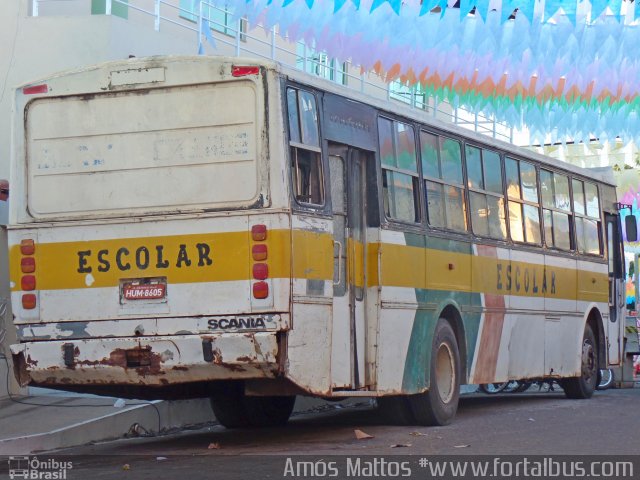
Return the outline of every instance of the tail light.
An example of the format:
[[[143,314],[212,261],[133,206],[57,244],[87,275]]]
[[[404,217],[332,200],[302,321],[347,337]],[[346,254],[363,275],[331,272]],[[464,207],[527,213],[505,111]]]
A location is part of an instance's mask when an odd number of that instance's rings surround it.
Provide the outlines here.
[[[268,248],[264,242],[267,238],[267,227],[263,224],[252,225],[251,232],[251,238],[256,243],[252,246],[251,253],[252,260],[255,262],[252,267],[253,280],[259,280],[253,284],[252,291],[254,299],[266,299],[269,295],[269,284],[265,281],[268,277],[269,273],[268,264],[263,262],[267,259]]]
[[[240,77],[252,75],[258,75],[260,71],[260,67],[256,66],[232,66],[232,77]]]
[[[36,306],[36,295],[32,293],[28,293],[30,294],[23,294],[22,299],[22,307],[26,310],[30,310],[35,308]]]
[[[20,248],[22,254],[25,255],[33,255],[35,252],[35,244],[34,240],[30,239],[25,239],[21,241]]]
[[[259,299],[264,299],[268,297],[269,295],[269,287],[267,282],[261,281],[253,284],[253,294],[254,298]]]
[[[266,240],[267,236],[267,229],[266,225],[260,224],[256,225],[254,225],[251,230],[252,238],[255,241],[262,241]]]
[[[254,261],[263,261],[267,259],[268,254],[267,245],[265,244],[257,244],[252,247],[252,257]]]
[[[36,248],[34,239],[23,239],[20,244],[20,251],[23,256],[20,260],[20,268],[22,273],[26,274],[21,277],[20,285],[22,290],[26,292],[32,292],[36,290],[36,276],[31,274],[36,271],[36,261],[34,256]],[[26,293],[22,295],[22,307],[26,310],[31,310],[36,308],[37,300],[37,295],[34,293]]]
[[[25,95],[42,94],[48,93],[49,89],[48,90],[48,85],[44,84],[40,84],[42,85],[37,85],[25,87],[23,89],[23,94]]]

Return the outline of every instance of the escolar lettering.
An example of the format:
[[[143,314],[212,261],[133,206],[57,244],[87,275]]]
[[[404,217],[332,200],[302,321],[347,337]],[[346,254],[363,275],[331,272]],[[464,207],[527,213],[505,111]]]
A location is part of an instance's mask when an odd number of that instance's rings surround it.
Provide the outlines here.
[[[127,271],[135,268],[142,271],[152,267],[159,269],[167,269],[172,265],[170,259],[173,259],[173,265],[178,268],[191,267],[194,262],[196,267],[204,267],[212,265],[210,244],[198,243],[190,247],[185,244],[179,245],[178,252],[171,256],[167,255],[164,245],[156,245],[151,248],[144,246],[139,247],[135,250],[131,250],[126,247],[122,247],[114,251],[107,249],[100,249],[96,254],[91,250],[78,251],[78,273],[91,273],[95,269],[99,272],[108,272],[114,267],[121,271]]]
[[[556,272],[545,269],[541,272],[535,268],[523,267],[522,269],[518,264],[513,269],[511,264],[505,266],[499,262],[497,265],[497,280],[496,287],[498,291],[503,291],[536,295],[552,294],[556,294]]]

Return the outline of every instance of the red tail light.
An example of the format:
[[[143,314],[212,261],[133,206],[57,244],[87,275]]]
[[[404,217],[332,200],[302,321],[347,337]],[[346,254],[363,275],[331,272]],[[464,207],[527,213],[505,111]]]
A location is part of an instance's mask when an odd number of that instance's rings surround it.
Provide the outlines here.
[[[260,71],[260,67],[256,66],[232,66],[232,77],[241,77],[251,75],[258,75]]]
[[[254,298],[259,299],[264,299],[268,297],[269,295],[269,287],[267,282],[261,281],[254,284],[253,285],[253,294]]]
[[[264,263],[258,263],[253,265],[253,275],[254,279],[259,280],[265,280],[268,276],[268,265]]]
[[[23,94],[25,95],[40,94],[48,93],[49,89],[48,90],[48,85],[44,84],[40,85],[38,85],[26,87],[23,88]]]
[[[262,261],[266,260],[268,255],[267,245],[263,244],[257,244],[252,247],[252,257],[254,261]]]
[[[252,238],[255,241],[262,241],[266,240],[267,236],[267,229],[266,225],[260,224],[256,225],[253,225],[251,230]]]
[[[26,291],[30,291],[35,290],[36,286],[36,279],[34,275],[26,275],[22,277],[21,282],[21,286],[22,290]]]
[[[34,309],[36,306],[36,295],[31,293],[29,294],[23,294],[22,299],[22,304],[23,308],[27,310]]]
[[[33,255],[35,252],[35,244],[34,240],[30,239],[23,239],[21,242],[20,247],[21,253],[24,255]]]
[[[33,273],[35,270],[35,258],[33,257],[25,257],[21,259],[21,271],[24,273]]]

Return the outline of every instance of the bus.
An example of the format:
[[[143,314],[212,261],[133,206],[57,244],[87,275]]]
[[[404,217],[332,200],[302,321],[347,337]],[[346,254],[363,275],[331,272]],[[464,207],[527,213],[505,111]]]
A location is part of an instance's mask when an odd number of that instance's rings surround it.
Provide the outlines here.
[[[73,391],[143,399],[210,398],[215,416],[227,428],[286,423],[298,394],[323,398],[372,397],[396,420],[421,425],[446,425],[455,417],[461,385],[524,379],[559,379],[568,398],[589,398],[595,389],[599,370],[621,364],[624,321],[624,270],[619,209],[613,182],[604,176],[436,120],[426,113],[366,95],[272,62],[242,58],[167,56],[117,61],[54,75],[16,89],[12,137],[9,241],[11,298],[19,342],[10,346],[19,383]]]

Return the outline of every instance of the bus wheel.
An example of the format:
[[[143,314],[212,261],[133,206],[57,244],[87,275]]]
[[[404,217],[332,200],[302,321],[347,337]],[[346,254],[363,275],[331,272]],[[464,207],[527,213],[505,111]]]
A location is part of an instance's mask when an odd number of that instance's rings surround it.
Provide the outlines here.
[[[458,407],[460,384],[460,360],[458,347],[455,335],[451,326],[446,319],[440,318],[437,323],[431,348],[430,377],[430,385],[428,391],[409,397],[409,402],[416,421],[419,425],[440,426],[449,424],[455,416]]]
[[[386,396],[384,397],[378,397],[377,400],[378,409],[386,421],[394,425],[411,425],[415,423],[415,421],[407,396]]]
[[[295,396],[245,396],[244,399],[245,408],[248,410],[250,426],[259,427],[281,426],[286,424],[293,410],[296,398]]]
[[[582,346],[581,361],[581,375],[577,377],[569,378],[562,381],[562,386],[567,397],[571,399],[586,399],[591,397],[597,387],[598,379],[598,361],[597,348],[594,334],[591,326],[587,324],[584,331]]]
[[[212,409],[216,418],[221,424],[227,428],[240,428],[249,426],[249,417],[243,399],[245,398],[244,391],[244,385],[240,382],[226,382],[216,386],[216,390],[210,399]]]

